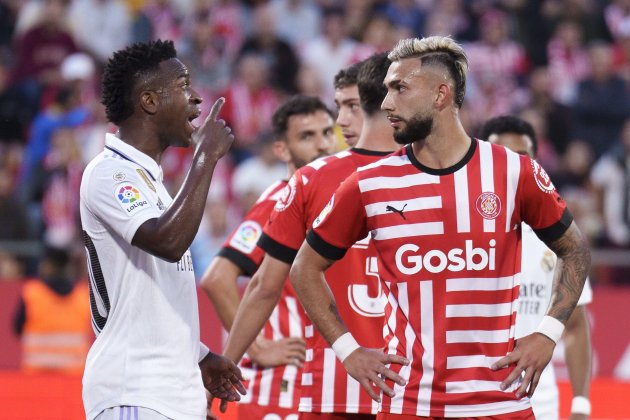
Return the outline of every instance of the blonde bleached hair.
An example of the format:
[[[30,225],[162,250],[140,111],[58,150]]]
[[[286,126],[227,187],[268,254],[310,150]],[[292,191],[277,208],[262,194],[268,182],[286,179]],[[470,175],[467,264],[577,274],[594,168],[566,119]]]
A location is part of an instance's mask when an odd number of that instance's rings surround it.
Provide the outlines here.
[[[451,38],[447,36],[432,36],[420,39],[418,38],[401,39],[388,55],[389,60],[394,62],[409,58],[420,58],[422,65],[440,65],[447,69],[454,84],[455,89],[454,102],[460,109],[464,99],[466,87],[466,80],[468,69],[468,60],[463,48]]]

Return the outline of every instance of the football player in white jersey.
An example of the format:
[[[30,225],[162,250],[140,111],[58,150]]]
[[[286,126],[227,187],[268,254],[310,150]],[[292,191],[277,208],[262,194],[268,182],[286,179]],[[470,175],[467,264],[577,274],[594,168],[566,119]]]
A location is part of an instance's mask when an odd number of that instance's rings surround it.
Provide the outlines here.
[[[191,86],[188,69],[177,59],[173,41],[158,41],[135,44],[115,53],[106,66],[103,75],[103,102],[109,121],[118,126],[117,135],[107,134],[104,150],[88,164],[83,175],[80,192],[80,210],[84,242],[88,259],[92,325],[97,337],[88,354],[83,380],[83,400],[87,419],[108,420],[112,419],[161,420],[166,419],[200,420],[208,417],[206,393],[222,399],[222,407],[245,392],[240,371],[230,360],[211,352],[200,342],[196,287],[189,247],[199,227],[215,165],[230,147],[233,137],[224,121],[216,119],[224,100],[215,103],[207,119],[198,128],[191,123],[199,116],[202,99]],[[160,161],[165,148],[194,145],[191,167],[178,193],[173,199],[164,186]]]
[[[522,273],[516,329],[516,339],[523,337],[534,331],[542,319],[550,301],[554,267],[557,259],[555,254],[537,237],[529,226],[522,224]],[[590,330],[585,305],[592,301],[592,292],[588,278],[576,307],[567,322],[564,333],[565,357],[574,396],[570,420],[586,419],[590,413],[590,405],[588,397],[591,373],[591,349]],[[515,116],[500,116],[488,120],[482,129],[480,137],[493,143],[504,146],[517,153],[535,158],[537,150],[537,137],[531,124]],[[542,373],[537,391],[531,400],[536,419],[551,420],[559,419],[558,390],[551,362]]]

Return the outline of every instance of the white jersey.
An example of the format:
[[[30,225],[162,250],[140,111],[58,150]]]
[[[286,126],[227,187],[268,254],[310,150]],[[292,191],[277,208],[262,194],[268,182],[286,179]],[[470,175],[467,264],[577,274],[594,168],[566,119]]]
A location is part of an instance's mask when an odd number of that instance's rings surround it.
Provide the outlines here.
[[[536,235],[529,225],[522,223],[522,273],[515,335],[517,339],[530,334],[536,330],[546,312],[550,302],[554,271],[557,257]],[[536,392],[531,400],[536,419],[550,420],[558,418],[558,391],[552,364],[550,363],[542,373]],[[589,280],[587,279],[577,305],[584,305],[592,302],[592,291]]]
[[[80,211],[90,279],[90,297],[93,327],[97,337],[88,354],[83,380],[83,398],[87,419],[92,420],[104,409],[116,406],[139,406],[152,409],[170,418],[190,420],[206,419],[206,399],[198,362],[207,352],[207,348],[199,343],[199,323],[195,280],[190,252],[186,252],[181,261],[170,263],[130,244],[139,226],[150,219],[159,217],[173,200],[162,183],[162,170],[153,159],[112,135],[107,135],[105,149],[87,167],[83,175],[80,192]]]

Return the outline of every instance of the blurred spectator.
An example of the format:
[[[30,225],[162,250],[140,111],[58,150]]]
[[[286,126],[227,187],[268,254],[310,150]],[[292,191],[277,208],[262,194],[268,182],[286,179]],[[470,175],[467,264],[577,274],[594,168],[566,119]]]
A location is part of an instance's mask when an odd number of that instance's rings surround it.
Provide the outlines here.
[[[15,48],[16,62],[13,70],[11,82],[19,95],[23,98],[25,107],[27,107],[31,116],[35,115],[39,105],[40,98],[44,90],[49,87],[56,88],[62,83],[60,72],[60,66],[65,57],[78,51],[75,41],[66,27],[65,18],[67,14],[67,0],[43,0],[39,9],[37,23],[17,39]]]
[[[591,75],[579,84],[577,100],[574,107],[576,123],[574,137],[585,140],[592,148],[597,158],[613,145],[614,141],[618,138],[622,124],[630,114],[630,96],[628,92],[628,86],[623,79],[614,74],[612,64],[612,52],[610,44],[597,42],[590,45],[588,50],[590,63]]]
[[[179,14],[177,9],[170,0],[147,0],[142,10],[150,21],[153,29],[153,39],[157,39],[178,41],[182,32],[181,24],[182,18]]]
[[[367,49],[366,53],[372,54],[378,52],[384,52],[393,48],[398,39],[395,39],[394,25],[389,18],[381,14],[376,14],[371,17],[367,23],[360,39],[363,45]]]
[[[271,0],[270,4],[277,21],[277,33],[297,48],[316,37],[320,34],[320,10],[316,5],[314,0]]]
[[[360,61],[364,57],[359,54],[359,44],[348,37],[346,33],[346,29],[344,25],[344,11],[340,8],[329,8],[324,11],[323,24],[323,34],[317,38],[313,39],[306,43],[302,51],[302,58],[305,64],[316,70],[321,85],[324,88],[322,98],[325,102],[332,103],[334,95],[334,88],[331,82],[338,71],[343,68],[354,62]]]
[[[16,199],[14,192],[14,181],[15,175],[2,164],[0,167],[0,241],[18,241],[30,239],[31,236],[25,208],[20,201]]]
[[[527,102],[527,107],[535,109],[544,119],[545,131],[540,133],[543,138],[548,138],[556,153],[557,154],[563,154],[570,140],[573,129],[573,116],[571,108],[555,100],[552,93],[554,85],[551,81],[549,70],[545,67],[537,67],[530,73],[528,86],[529,88],[529,98]]]
[[[626,83],[630,83],[630,19],[627,19],[620,25],[618,34],[613,47],[613,64],[615,73],[624,79]]]
[[[28,372],[42,372],[51,371],[78,374],[82,372],[92,335],[90,324],[90,300],[92,305],[96,305],[92,298],[88,299],[88,286],[83,282],[76,282],[73,278],[70,264],[70,257],[66,251],[50,248],[45,251],[39,269],[39,278],[27,280],[23,288],[14,319],[14,332],[22,337],[22,369]]]
[[[178,56],[187,66],[195,83],[202,87],[200,93],[202,97],[207,97],[206,94],[214,90],[225,89],[228,84],[230,75],[230,64],[225,52],[225,40],[215,34],[208,10],[198,10],[185,29],[184,35],[178,49]]]
[[[564,21],[559,23],[547,47],[549,75],[551,79],[550,84],[555,100],[567,105],[571,105],[575,102],[577,95],[577,87],[580,81],[584,79],[589,73],[589,66],[588,55],[586,49],[583,45],[583,36],[582,29],[576,22],[570,21]]]
[[[581,26],[584,32],[584,39],[587,44],[598,39],[610,39],[610,34],[601,11],[599,0],[544,0],[541,7],[541,12],[554,28],[560,21],[570,20],[575,22]]]
[[[24,275],[23,265],[17,257],[10,251],[0,250],[0,281],[6,282],[13,281],[19,281],[23,279]]]
[[[630,243],[630,119],[626,119],[621,135],[621,140],[608,152],[597,161],[592,171],[591,177],[594,185],[602,191],[602,205],[606,236],[611,243],[617,246],[628,247]]]
[[[213,26],[215,35],[221,37],[225,40],[225,52],[229,59],[233,59],[236,55],[243,41],[245,33],[245,17],[244,19],[245,12],[243,6],[236,0],[215,0],[210,7],[210,12],[211,22]]]
[[[9,67],[8,59],[0,55],[0,143],[23,143],[26,137],[27,129],[35,111],[35,106],[28,103],[28,100],[16,86],[11,85],[10,80],[11,69]]]
[[[509,38],[506,13],[492,8],[483,14],[480,24],[481,37],[479,41],[473,42],[467,45],[467,51],[469,63],[469,73],[467,93],[468,111],[472,114],[473,122],[477,125],[483,123],[488,117],[510,113],[524,101],[525,92],[518,87],[528,69],[528,61],[522,46]]]
[[[42,208],[42,219],[44,223],[44,243],[57,248],[70,249],[74,243],[80,242],[78,206],[76,204],[76,199],[79,194],[81,178],[84,165],[74,137],[74,130],[66,128],[61,128],[54,133],[51,148],[45,160],[44,166],[45,170],[45,182],[43,187]]]
[[[457,39],[461,39],[463,34],[467,32],[471,27],[470,16],[467,15],[462,0],[443,0],[435,3],[433,7],[429,9],[424,28],[424,36],[435,35],[440,35],[445,36],[450,35]]]
[[[545,169],[551,173],[555,173],[558,167],[558,157],[554,149],[548,136],[547,122],[544,115],[535,108],[525,108],[519,112],[518,116],[532,125],[537,135],[537,144],[536,159]]]
[[[13,38],[17,16],[17,11],[20,4],[16,1],[1,0],[0,3],[0,53],[3,55],[5,48],[9,48]]]
[[[303,64],[300,67],[296,76],[296,82],[297,88],[299,93],[309,96],[314,96],[318,97],[322,96],[323,87],[318,75],[316,71],[313,67]]]
[[[100,63],[105,63],[112,53],[125,47],[130,41],[131,18],[130,13],[126,6],[118,0],[73,0],[69,12],[70,23],[75,39],[83,49],[94,55]]]
[[[252,22],[252,33],[244,42],[240,50],[239,55],[253,53],[264,57],[268,62],[268,67],[270,71],[270,83],[278,90],[288,94],[296,93],[296,76],[299,66],[299,61],[291,46],[276,35],[276,22],[277,18],[274,16],[272,8],[268,5],[260,5],[253,11]]]
[[[418,6],[414,0],[391,0],[384,3],[380,11],[392,21],[394,25],[408,28],[412,32],[413,36],[420,37],[424,35],[424,26],[426,18],[426,13]]]
[[[232,81],[223,95],[226,99],[225,104],[222,110],[222,115],[235,134],[235,141],[230,151],[237,163],[250,156],[258,135],[270,127],[271,116],[279,104],[281,95],[269,85],[269,69],[267,60],[263,56],[255,54],[245,54],[238,60],[236,76]]]
[[[273,151],[275,137],[271,134],[265,133],[260,135],[257,144],[257,154],[243,162],[235,169],[232,180],[232,184],[233,190],[243,212],[248,211],[262,193],[273,183],[286,177],[286,165],[281,162]]]
[[[614,40],[620,39],[618,38],[625,36],[623,27],[630,24],[630,0],[612,0],[604,9],[604,16],[607,27]]]

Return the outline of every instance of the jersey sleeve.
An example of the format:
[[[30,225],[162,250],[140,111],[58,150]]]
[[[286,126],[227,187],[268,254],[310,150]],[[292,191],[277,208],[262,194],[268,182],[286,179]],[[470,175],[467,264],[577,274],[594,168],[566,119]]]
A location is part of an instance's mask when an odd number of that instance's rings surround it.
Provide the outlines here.
[[[307,235],[306,239],[311,247],[323,257],[334,260],[339,260],[344,256],[347,250],[358,241],[366,237],[368,233],[367,224],[367,216],[362,201],[358,183],[358,177],[355,172],[342,183],[313,223],[312,228]]]
[[[561,197],[544,169],[537,161],[524,156],[521,159],[521,170],[519,186],[519,207],[522,220],[532,227],[537,236],[544,242],[548,243],[557,239],[564,234],[572,222],[573,218],[567,207],[565,202]]]
[[[159,199],[155,185],[148,178],[146,173],[140,174],[141,169],[137,169],[129,165],[120,165],[113,167],[103,165],[96,168],[89,174],[90,178],[82,196],[88,210],[98,218],[109,230],[118,234],[127,242],[131,242],[138,228],[149,219],[160,217],[164,205]]]
[[[306,216],[305,209],[305,193],[303,177],[301,171],[297,171],[289,181],[283,190],[280,198],[276,202],[273,210],[263,230],[258,246],[272,257],[291,265],[305,237],[306,228],[305,223]]]
[[[218,255],[229,260],[237,266],[247,275],[252,276],[258,268],[264,256],[264,251],[256,245],[262,234],[262,228],[267,220],[273,208],[275,201],[269,200],[263,200],[255,204],[245,216],[244,220],[240,224],[228,237]]]

